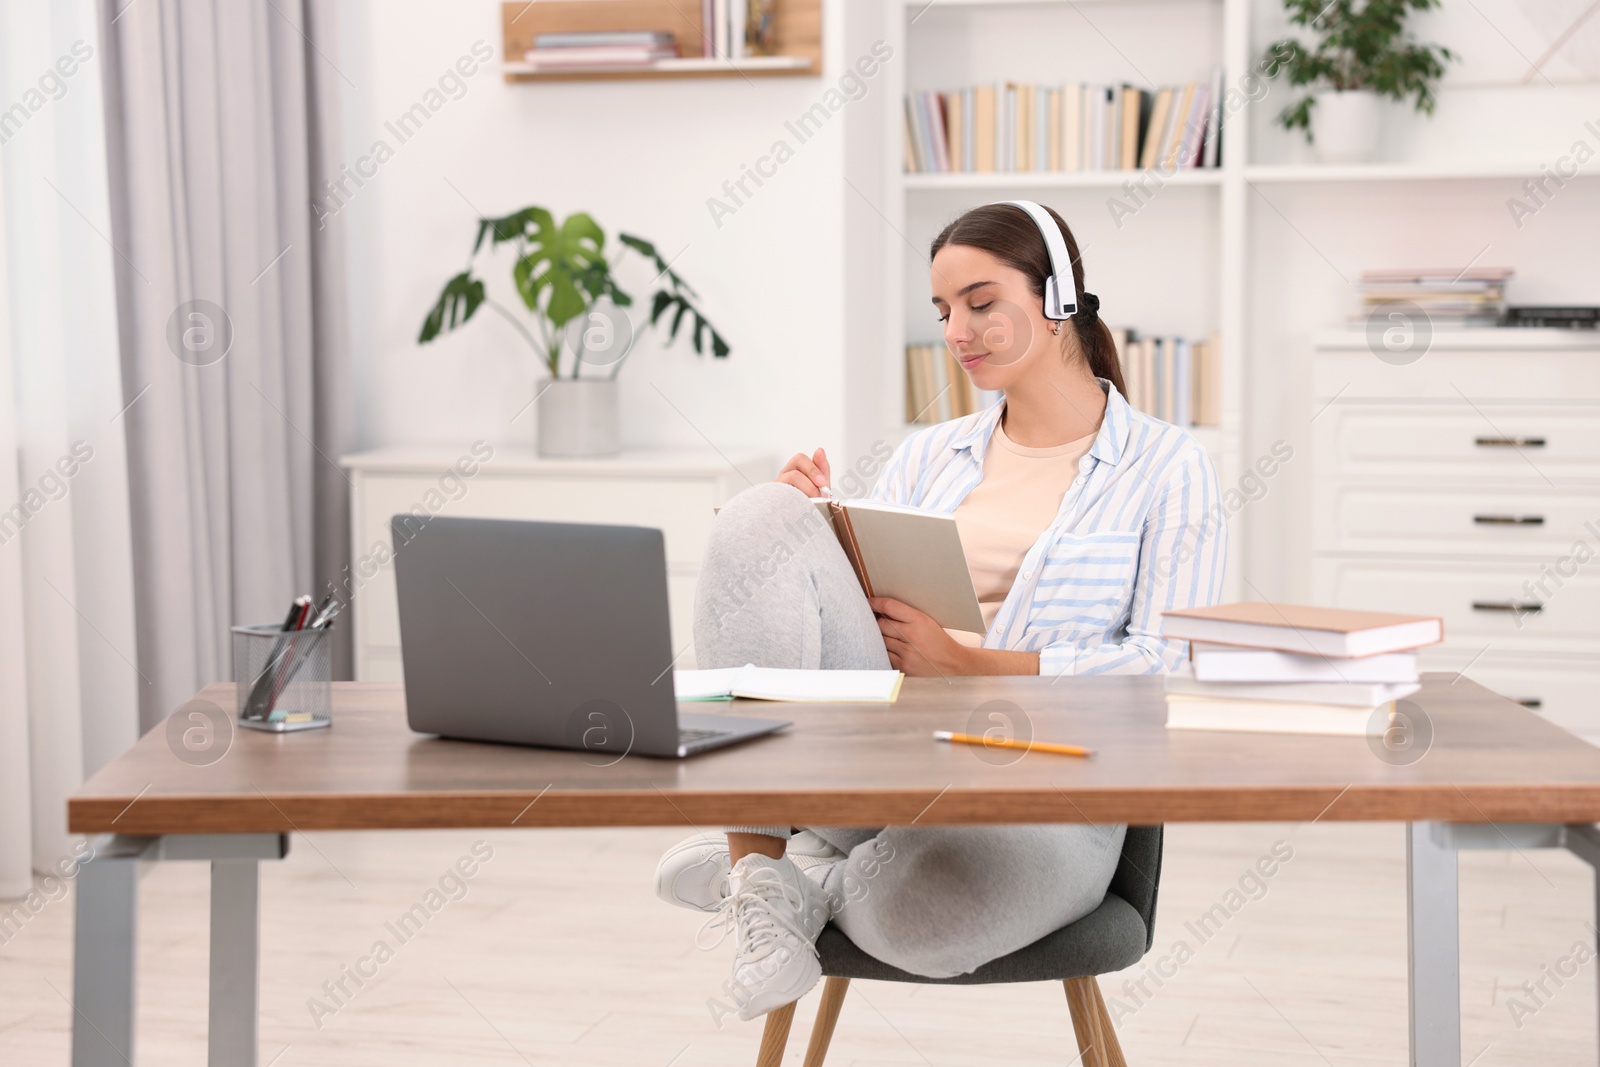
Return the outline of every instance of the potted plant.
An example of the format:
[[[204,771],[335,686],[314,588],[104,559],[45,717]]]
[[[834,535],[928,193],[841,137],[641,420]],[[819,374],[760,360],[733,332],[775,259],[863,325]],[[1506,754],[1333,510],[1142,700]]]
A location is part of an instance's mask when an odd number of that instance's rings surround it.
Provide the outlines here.
[[[714,358],[726,358],[731,348],[694,304],[695,293],[644,238],[619,233],[617,257],[607,260],[605,233],[587,213],[574,213],[558,224],[550,211],[532,205],[502,218],[480,218],[468,268],[449,279],[425,319],[417,343],[424,344],[470,320],[480,307],[488,306],[510,322],[538,357],[551,378],[538,395],[538,452],[547,456],[600,456],[621,451],[616,376],[635,339],[634,325],[626,310],[634,301],[617,283],[612,268],[630,249],[647,259],[657,271],[648,322],[652,328],[672,310],[668,342],[675,340],[686,316],[693,320],[689,333],[696,353],[703,353],[708,343]],[[521,317],[488,296],[483,281],[473,275],[471,265],[488,237],[491,253],[509,244],[517,255],[511,269],[513,283],[537,333],[530,331]]]
[[[1266,52],[1287,71],[1291,85],[1314,87],[1314,92],[1285,107],[1277,119],[1286,130],[1302,129],[1324,162],[1361,162],[1371,159],[1377,143],[1381,99],[1400,101],[1413,96],[1416,111],[1431,114],[1436,106],[1432,86],[1443,75],[1444,61],[1459,58],[1446,47],[1418,43],[1405,33],[1404,24],[1411,12],[1439,8],[1443,0],[1283,0],[1291,24],[1309,28],[1320,36],[1313,49],[1292,38],[1273,43]]]

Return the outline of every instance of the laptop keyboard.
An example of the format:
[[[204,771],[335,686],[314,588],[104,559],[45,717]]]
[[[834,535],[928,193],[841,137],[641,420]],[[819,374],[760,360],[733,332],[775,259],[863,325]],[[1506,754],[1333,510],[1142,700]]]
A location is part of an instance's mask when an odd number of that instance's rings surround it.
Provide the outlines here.
[[[679,728],[679,746],[691,745],[709,739],[726,735],[729,731],[712,729]]]

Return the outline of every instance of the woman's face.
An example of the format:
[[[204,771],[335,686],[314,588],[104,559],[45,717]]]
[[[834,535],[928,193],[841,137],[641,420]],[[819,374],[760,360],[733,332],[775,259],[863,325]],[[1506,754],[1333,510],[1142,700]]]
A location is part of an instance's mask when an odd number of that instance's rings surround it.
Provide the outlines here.
[[[1031,292],[1025,275],[982,250],[966,245],[946,244],[934,258],[931,270],[932,301],[944,325],[944,341],[978,389],[1003,389],[1028,375],[1047,358],[1059,358],[1059,341],[1044,316],[1040,297]]]

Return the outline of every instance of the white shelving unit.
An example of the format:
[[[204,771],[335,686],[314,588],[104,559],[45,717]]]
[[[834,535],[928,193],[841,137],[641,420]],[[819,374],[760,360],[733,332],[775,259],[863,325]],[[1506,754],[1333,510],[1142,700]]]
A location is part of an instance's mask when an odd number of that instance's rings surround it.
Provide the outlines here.
[[[1339,321],[1325,305],[1311,312],[1321,321],[1286,321],[1262,310],[1262,283],[1279,269],[1268,244],[1287,222],[1274,200],[1324,196],[1347,212],[1353,198],[1370,197],[1375,210],[1403,225],[1413,204],[1472,189],[1496,205],[1523,179],[1540,174],[1539,152],[1565,150],[1569,142],[1547,132],[1567,130],[1567,117],[1541,119],[1541,134],[1500,150],[1523,163],[1463,158],[1480,149],[1475,134],[1459,132],[1462,116],[1488,100],[1497,114],[1534,107],[1513,80],[1441,89],[1470,95],[1470,105],[1412,128],[1431,132],[1405,143],[1432,160],[1340,165],[1272,161],[1299,151],[1269,126],[1283,99],[1275,94],[1226,120],[1220,168],[1163,174],[1152,221],[1129,240],[1085,241],[1085,230],[1106,230],[1104,205],[1143,171],[905,174],[902,155],[905,92],[1016,80],[1052,84],[1080,81],[1161,86],[1202,78],[1220,62],[1226,90],[1236,87],[1276,33],[1281,0],[882,0],[882,8],[855,10],[847,20],[847,47],[853,56],[879,35],[895,50],[873,86],[879,104],[846,145],[846,167],[863,224],[887,223],[882,244],[851,269],[852,291],[889,324],[879,332],[862,317],[853,320],[858,344],[878,346],[883,364],[855,382],[863,391],[856,434],[899,438],[914,428],[904,423],[904,345],[938,340],[937,323],[916,317],[926,296],[924,248],[941,224],[979,203],[1028,195],[1058,208],[1080,238],[1090,289],[1102,295],[1106,321],[1148,333],[1221,338],[1222,425],[1192,431],[1212,456],[1224,487],[1233,487],[1273,438],[1251,430],[1261,411],[1246,411],[1246,385],[1302,350],[1301,337]],[[1228,599],[1256,596],[1242,585],[1246,539],[1243,519],[1231,522]],[[1298,406],[1297,383],[1279,378],[1251,402]],[[1583,88],[1566,87],[1537,97],[1555,100],[1576,115]],[[1509,223],[1489,258],[1512,252]],[[1600,166],[1589,166],[1575,179],[1591,188]],[[1188,281],[1176,284],[1172,263],[1182,263]]]

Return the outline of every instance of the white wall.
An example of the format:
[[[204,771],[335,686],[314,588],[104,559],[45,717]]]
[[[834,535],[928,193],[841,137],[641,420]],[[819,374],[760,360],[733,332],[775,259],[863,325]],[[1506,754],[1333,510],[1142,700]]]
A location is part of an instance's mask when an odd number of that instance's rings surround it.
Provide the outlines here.
[[[825,3],[824,77],[722,78],[650,82],[505,83],[498,74],[501,6],[496,0],[443,4],[421,0],[349,0],[338,64],[348,82],[345,135],[352,163],[382,137],[396,150],[330,223],[350,226],[355,375],[359,446],[418,442],[531,444],[532,414],[510,421],[536,393],[536,364],[511,327],[484,310],[466,329],[423,348],[414,339],[440,285],[467,260],[479,215],[501,215],[534,203],[561,214],[588,210],[612,237],[619,229],[651,239],[702,297],[704,310],[734,348],[728,360],[697,357],[683,336],[669,351],[646,335],[622,370],[624,435],[628,444],[755,446],[783,454],[820,445],[840,450],[844,439],[843,118],[838,114],[804,145],[784,127],[834,84],[842,42],[842,2]],[[413,104],[480,39],[494,49],[495,59],[403,145],[383,126]],[[706,203],[782,137],[795,154],[719,227]],[[511,255],[479,259],[493,295],[520,309],[510,283]],[[646,307],[653,272],[630,252],[625,287]]]

